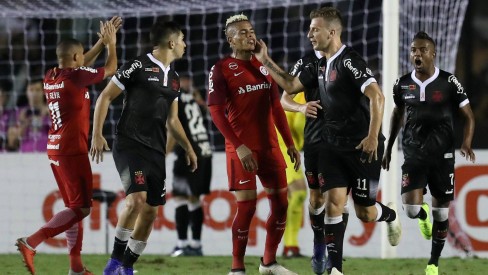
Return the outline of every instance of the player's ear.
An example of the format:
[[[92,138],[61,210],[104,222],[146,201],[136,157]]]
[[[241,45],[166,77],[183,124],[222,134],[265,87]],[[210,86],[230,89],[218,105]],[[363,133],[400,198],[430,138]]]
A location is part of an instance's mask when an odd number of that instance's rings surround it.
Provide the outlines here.
[[[173,49],[175,46],[175,42],[172,40],[171,39],[168,43],[170,49]]]

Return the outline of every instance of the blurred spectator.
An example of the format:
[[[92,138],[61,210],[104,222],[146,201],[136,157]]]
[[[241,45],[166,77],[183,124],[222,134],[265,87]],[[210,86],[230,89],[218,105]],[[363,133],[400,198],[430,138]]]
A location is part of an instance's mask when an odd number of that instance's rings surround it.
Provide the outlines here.
[[[8,80],[2,80],[0,83],[0,151],[5,151],[7,146],[8,134],[8,130],[11,126],[15,124],[15,110],[6,106],[12,93],[12,83]]]
[[[50,126],[49,110],[45,100],[42,80],[36,79],[28,83],[26,91],[28,105],[19,109],[17,113],[17,123],[9,128],[9,137],[7,146],[9,150],[27,152],[45,152],[46,148],[48,133]]]

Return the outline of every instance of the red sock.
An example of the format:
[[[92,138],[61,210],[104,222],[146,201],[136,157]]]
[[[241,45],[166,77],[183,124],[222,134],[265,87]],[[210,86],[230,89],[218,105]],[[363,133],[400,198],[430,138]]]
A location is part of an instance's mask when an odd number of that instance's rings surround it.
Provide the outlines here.
[[[74,225],[65,232],[66,234],[68,248],[70,260],[70,267],[72,271],[76,272],[80,272],[84,270],[84,267],[81,258],[81,254],[83,235],[83,225],[82,220]]]
[[[287,192],[281,192],[274,194],[267,194],[270,206],[270,214],[266,223],[266,231],[267,231],[265,247],[263,262],[266,265],[276,261],[276,251],[284,233],[286,223],[287,207],[288,205]]]
[[[233,256],[232,265],[232,269],[244,269],[244,257],[247,245],[250,225],[256,209],[256,199],[252,199],[254,200],[240,201],[237,202],[237,212],[232,225]]]
[[[35,248],[42,242],[47,239],[55,236],[67,230],[76,223],[82,220],[84,216],[80,209],[76,208],[72,209],[68,208],[60,212],[53,216],[49,222],[42,227],[36,232],[27,238],[27,242],[31,247]]]

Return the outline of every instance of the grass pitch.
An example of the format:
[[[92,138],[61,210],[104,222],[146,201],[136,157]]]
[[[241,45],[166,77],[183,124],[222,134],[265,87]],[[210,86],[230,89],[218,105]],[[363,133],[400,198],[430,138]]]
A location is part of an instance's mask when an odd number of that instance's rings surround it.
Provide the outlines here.
[[[202,275],[227,274],[230,268],[231,256],[179,257],[175,258],[158,255],[142,255],[134,267],[138,271],[135,275]],[[425,274],[424,269],[427,263],[427,259],[388,259],[364,258],[347,258],[344,264],[344,274],[349,275],[420,275]],[[483,275],[488,274],[488,259],[441,258],[439,271],[439,275]],[[68,255],[50,254],[39,254],[35,257],[36,275],[67,275],[69,266]],[[28,274],[19,254],[2,254],[0,257],[1,275],[21,275]],[[312,275],[309,257],[289,259],[278,257],[279,263],[301,275]],[[95,274],[102,274],[108,255],[83,255],[84,264]],[[248,275],[258,275],[259,257],[247,256],[245,262]]]

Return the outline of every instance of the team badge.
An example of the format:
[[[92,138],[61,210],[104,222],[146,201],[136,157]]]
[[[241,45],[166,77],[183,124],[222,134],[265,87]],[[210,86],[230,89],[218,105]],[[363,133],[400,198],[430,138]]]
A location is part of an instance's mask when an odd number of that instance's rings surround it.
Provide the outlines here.
[[[337,75],[337,71],[336,70],[332,70],[329,75],[329,81],[331,81],[331,82],[336,80]]]
[[[229,63],[228,67],[230,68],[228,69],[235,70],[239,67],[238,66],[236,63],[232,62],[230,63]]]
[[[135,174],[134,180],[136,184],[142,185],[145,184],[145,178],[142,171],[136,171]]]
[[[432,95],[432,99],[434,102],[438,102],[442,101],[443,97],[442,92],[440,91],[434,91]]]
[[[315,186],[317,183],[315,178],[312,172],[306,172],[306,175],[307,181],[310,187],[311,186]]]
[[[408,173],[404,174],[402,176],[402,187],[407,187],[410,183],[409,177]]]
[[[269,73],[267,69],[263,66],[259,66],[261,67],[259,69],[262,74],[266,76],[270,74]]]
[[[415,90],[416,89],[416,85],[415,84],[411,84],[410,86],[409,84],[409,90]]]
[[[321,187],[325,186],[325,180],[322,173],[319,173],[318,176],[319,186]]]

